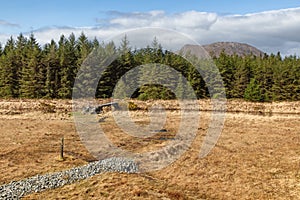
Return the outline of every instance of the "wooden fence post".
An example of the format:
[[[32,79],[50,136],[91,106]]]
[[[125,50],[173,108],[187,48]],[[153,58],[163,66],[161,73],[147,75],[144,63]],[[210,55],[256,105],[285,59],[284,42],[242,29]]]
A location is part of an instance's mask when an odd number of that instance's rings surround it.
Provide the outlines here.
[[[64,137],[61,138],[61,142],[60,155],[60,160],[64,160]]]

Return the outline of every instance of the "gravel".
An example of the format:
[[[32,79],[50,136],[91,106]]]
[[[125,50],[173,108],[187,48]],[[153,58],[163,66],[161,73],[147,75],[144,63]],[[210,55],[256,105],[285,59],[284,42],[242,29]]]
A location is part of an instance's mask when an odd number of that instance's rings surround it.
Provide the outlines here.
[[[17,181],[13,181],[8,184],[0,186],[0,199],[19,199],[23,196],[30,194],[30,193],[39,192],[50,189],[54,189],[69,184],[73,183],[80,180],[86,179],[102,172],[113,172],[134,173],[138,173],[138,167],[134,161],[130,159],[113,157],[113,158],[106,159],[94,162],[88,164],[83,166],[77,167],[64,171],[49,174],[41,175],[37,175],[23,180]]]

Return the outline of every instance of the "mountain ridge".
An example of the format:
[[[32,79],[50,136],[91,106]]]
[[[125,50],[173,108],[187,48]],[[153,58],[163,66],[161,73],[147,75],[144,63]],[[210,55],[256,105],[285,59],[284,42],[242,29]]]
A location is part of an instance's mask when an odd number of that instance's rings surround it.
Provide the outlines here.
[[[215,43],[209,44],[201,46],[203,49],[213,57],[219,57],[222,51],[223,51],[228,55],[232,55],[236,54],[236,55],[244,57],[245,56],[251,55],[251,54],[258,57],[263,56],[265,53],[257,48],[248,44],[244,43],[234,42],[217,42]],[[189,51],[193,51],[198,48],[198,45],[195,45],[187,44],[182,47],[180,51],[188,52]]]

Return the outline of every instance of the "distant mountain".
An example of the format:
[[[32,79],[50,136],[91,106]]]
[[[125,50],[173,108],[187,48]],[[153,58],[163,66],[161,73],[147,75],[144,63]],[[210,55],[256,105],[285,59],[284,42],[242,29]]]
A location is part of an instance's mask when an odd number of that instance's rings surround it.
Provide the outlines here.
[[[215,43],[201,46],[212,56],[214,56],[218,57],[223,50],[224,50],[226,54],[231,55],[235,54],[239,56],[244,56],[252,54],[258,57],[264,55],[264,52],[263,52],[255,47],[252,46],[244,43],[230,42],[219,42]],[[193,52],[194,51],[197,49],[197,45],[190,45],[188,44],[183,47],[182,48],[180,51],[188,52],[189,51]]]

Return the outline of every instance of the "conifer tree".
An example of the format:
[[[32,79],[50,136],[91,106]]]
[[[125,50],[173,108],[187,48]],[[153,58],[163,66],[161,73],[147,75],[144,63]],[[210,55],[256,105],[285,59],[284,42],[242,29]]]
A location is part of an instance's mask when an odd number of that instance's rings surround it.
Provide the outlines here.
[[[0,93],[1,97],[9,98],[13,98],[18,97],[19,93],[19,85],[18,81],[19,77],[19,70],[16,63],[15,40],[11,37],[10,37],[5,46],[3,52],[1,56],[0,69],[0,74],[1,78],[0,85]]]
[[[21,73],[22,75],[20,83],[21,83],[20,92],[21,97],[26,98],[42,98],[45,94],[45,69],[41,64],[41,49],[36,40],[33,34],[31,34],[26,46],[26,58],[27,56],[26,64],[22,67],[22,71]]]
[[[97,72],[97,76],[101,77],[100,78],[97,89],[96,97],[100,98],[104,98],[111,97],[113,90],[115,84],[117,80],[116,75],[117,71],[116,73],[117,68],[116,65],[118,65],[117,54],[116,46],[115,46],[114,42],[109,42],[109,43],[105,45],[105,44],[100,45],[99,52],[98,50],[97,56],[99,59],[97,63],[99,63],[99,67],[105,71]]]
[[[58,49],[57,45],[54,40],[50,40],[52,41],[50,43],[45,45],[44,50],[43,65],[45,66],[46,70],[46,81],[45,86],[46,94],[45,94],[47,98],[57,98],[59,97],[58,92],[60,88],[60,77],[61,71],[60,73],[59,59],[57,53]]]
[[[254,78],[252,78],[245,91],[244,97],[246,100],[260,102],[264,101],[264,97],[261,90],[261,87]]]
[[[62,98],[71,98],[72,96],[72,90],[74,85],[74,81],[76,76],[77,70],[77,59],[76,42],[75,35],[71,34],[67,40],[63,34],[61,37],[59,43],[58,51],[60,68],[61,75],[60,73],[61,80],[60,83],[59,96]]]
[[[76,43],[77,51],[78,53],[77,64],[79,68],[83,62],[88,56],[91,53],[92,49],[92,43],[88,40],[87,36],[83,33],[82,32],[78,39]],[[97,45],[97,44],[98,43],[94,44]],[[72,38],[74,37],[73,35]],[[94,41],[95,43],[95,40]]]
[[[246,56],[246,57],[242,59],[241,57],[236,57],[235,62],[236,70],[234,74],[234,82],[232,85],[232,97],[237,98],[243,98],[244,96],[245,90],[250,81],[251,75],[251,67],[252,69],[251,62],[251,56]]]
[[[232,64],[231,56],[227,55],[224,50],[220,53],[219,59],[218,57],[217,62],[217,66],[219,69],[221,77],[222,77],[224,86],[226,90],[226,96],[227,98],[231,98],[234,96],[232,91],[233,85],[232,85],[235,80],[234,79],[235,67],[233,63]]]

